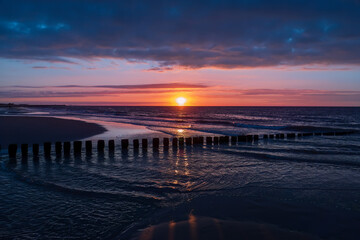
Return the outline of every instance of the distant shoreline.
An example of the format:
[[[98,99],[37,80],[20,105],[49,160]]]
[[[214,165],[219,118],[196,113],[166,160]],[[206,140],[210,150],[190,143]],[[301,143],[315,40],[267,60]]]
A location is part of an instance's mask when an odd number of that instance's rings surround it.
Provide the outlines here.
[[[44,142],[48,141],[52,142],[59,141],[71,141],[83,139],[106,132],[108,130],[101,125],[94,123],[90,123],[85,121],[64,119],[53,117],[16,116],[0,116],[0,144],[3,148],[10,144],[14,143],[18,144],[25,143],[29,144],[36,143],[42,144]]]

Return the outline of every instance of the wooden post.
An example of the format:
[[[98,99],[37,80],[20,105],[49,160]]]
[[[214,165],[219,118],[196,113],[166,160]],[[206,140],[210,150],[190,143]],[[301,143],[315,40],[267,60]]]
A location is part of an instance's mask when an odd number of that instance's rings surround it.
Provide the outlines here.
[[[21,144],[21,148],[22,158],[27,158],[28,156],[28,144]]]
[[[99,152],[103,152],[105,147],[105,143],[104,140],[98,140],[97,145],[97,149]]]
[[[142,139],[142,148],[148,148],[148,140],[146,139]]]
[[[44,148],[44,155],[47,157],[49,157],[51,153],[51,142],[45,142],[43,146]]]
[[[121,142],[121,146],[123,150],[127,150],[129,145],[129,140],[127,139],[122,139]]]
[[[70,155],[71,143],[69,142],[64,142],[63,146],[64,154],[65,156],[69,156]]]
[[[184,137],[180,137],[179,140],[179,146],[184,146]]]
[[[263,137],[263,139],[268,139],[268,135],[266,134],[264,134]]]
[[[302,137],[302,133],[298,133],[297,136],[298,138]]]
[[[290,139],[295,138],[295,134],[293,133],[288,133],[287,135],[287,139]]]
[[[238,142],[246,142],[246,138],[247,139],[245,135],[239,135],[238,138]]]
[[[62,144],[61,142],[56,142],[55,145],[55,151],[57,156],[61,156]]]
[[[259,139],[259,135],[254,135],[253,138],[254,136],[254,141],[258,141]]]
[[[189,137],[185,139],[187,147],[188,146],[192,145],[192,138]]]
[[[235,136],[231,136],[231,142],[232,144],[236,144],[237,140],[237,137]]]
[[[247,142],[252,142],[253,140],[253,135],[246,135],[246,138]]]
[[[177,147],[178,145],[178,139],[177,138],[173,138],[172,141],[172,145],[173,147]]]
[[[159,138],[153,138],[152,140],[152,144],[153,148],[159,148],[160,141]]]
[[[270,139],[274,139],[274,134],[270,134],[269,137]]]
[[[115,149],[115,141],[114,140],[110,140],[109,139],[108,144],[109,151],[112,151],[112,153]]]
[[[133,147],[134,149],[138,149],[140,144],[139,145],[139,140],[138,139],[134,139],[133,142]]]
[[[280,136],[281,139],[284,139],[285,137],[285,135],[281,133]]]
[[[74,154],[81,154],[82,146],[82,142],[80,141],[75,141],[73,142]]]
[[[12,144],[8,145],[8,153],[10,158],[14,158],[16,157],[17,149],[17,144]]]
[[[169,141],[170,143],[169,138],[163,138],[163,143],[164,147],[168,147],[169,145]]]
[[[212,145],[213,142],[213,138],[211,137],[206,137],[206,144],[208,145]]]
[[[92,141],[91,140],[87,140],[86,142],[85,140],[85,148],[87,153],[91,153],[92,151]]]
[[[32,147],[33,152],[33,156],[36,157],[39,155],[39,144],[33,144]]]
[[[214,145],[218,145],[219,143],[219,137],[215,136],[214,139]]]

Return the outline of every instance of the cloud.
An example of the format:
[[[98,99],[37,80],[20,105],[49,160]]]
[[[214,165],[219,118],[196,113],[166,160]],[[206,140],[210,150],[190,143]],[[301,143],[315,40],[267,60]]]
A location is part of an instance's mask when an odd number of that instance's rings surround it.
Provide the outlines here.
[[[210,86],[208,86],[203,84],[199,84],[177,83],[161,83],[159,84],[148,84],[126,85],[75,85],[70,85],[48,86],[31,86],[19,85],[7,86],[10,88],[84,88],[99,88],[118,89],[172,89],[172,88],[176,89],[197,88],[206,88]]]
[[[93,0],[85,1],[60,0],[42,1],[13,0],[15,1],[4,1],[0,10],[0,57],[6,58],[25,59],[74,63],[68,58],[89,59],[105,58],[118,59],[125,59],[132,62],[153,61],[158,65],[149,70],[165,71],[177,66],[188,68],[216,67],[221,68],[238,68],[286,65],[331,64],[349,64],[360,65],[360,29],[357,25],[360,20],[360,2],[356,0],[320,0],[316,1],[282,0],[266,1],[268,0],[238,1],[229,0],[175,1],[97,1]]]
[[[127,94],[163,94],[177,92],[191,92],[195,90],[208,88],[210,86],[199,84],[173,83],[163,83],[161,84],[150,84],[128,85],[96,85],[92,86],[84,85],[72,85],[50,86],[24,86],[18,85],[3,87],[0,93],[0,98],[7,98],[11,99],[18,98],[55,98],[62,97],[66,98],[73,97],[88,97],[103,96]]]
[[[15,98],[66,98],[85,97],[108,96],[130,94],[140,95],[149,94],[165,94],[169,93],[178,92],[178,90],[132,90],[110,91],[53,91],[49,90],[41,91],[25,91],[20,90],[16,91],[0,91],[0,98],[7,98],[11,99]],[[191,92],[191,90],[183,90],[180,92]]]
[[[31,68],[36,69],[59,69],[66,70],[70,70],[70,68],[66,67],[61,67],[47,66],[34,66]]]

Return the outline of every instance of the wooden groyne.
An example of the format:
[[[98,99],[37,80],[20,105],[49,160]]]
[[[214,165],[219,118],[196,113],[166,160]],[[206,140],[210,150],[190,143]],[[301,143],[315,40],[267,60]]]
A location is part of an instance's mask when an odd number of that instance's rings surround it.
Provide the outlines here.
[[[172,138],[163,138],[161,142],[159,138],[153,138],[151,142],[152,149],[159,149],[161,145],[166,148],[172,145],[172,147],[187,147],[201,145],[214,145],[227,144],[235,145],[238,143],[252,143],[261,140],[267,141],[274,139],[286,139],[293,140],[297,138],[301,139],[305,137],[318,136],[340,136],[355,133],[354,131],[343,131],[339,132],[329,132],[297,133],[282,133],[259,135],[218,136],[209,136],[203,137],[203,136]],[[84,145],[82,141],[66,142],[56,142],[53,144],[50,142],[45,142],[42,144],[44,157],[50,157],[53,152],[58,157],[62,155],[69,156],[73,153],[75,155],[81,155],[84,149],[87,154],[94,152],[93,145],[93,141],[86,140]],[[115,140],[108,140],[106,143],[105,140],[98,140],[96,144],[96,150],[100,153],[104,152],[106,147],[109,152],[114,152],[117,146],[123,151],[128,151],[130,144],[129,139],[121,139],[119,147],[116,145]],[[29,148],[32,149],[32,154],[35,158],[39,156],[39,150],[41,145],[37,144],[32,144],[31,148],[28,144],[21,144],[19,149],[21,153],[22,158],[27,158],[29,154]],[[136,150],[140,148],[145,149],[149,148],[149,143],[148,139],[133,139],[132,144],[133,149]],[[18,144],[10,144],[8,147],[8,156],[13,159],[17,157],[18,151]]]

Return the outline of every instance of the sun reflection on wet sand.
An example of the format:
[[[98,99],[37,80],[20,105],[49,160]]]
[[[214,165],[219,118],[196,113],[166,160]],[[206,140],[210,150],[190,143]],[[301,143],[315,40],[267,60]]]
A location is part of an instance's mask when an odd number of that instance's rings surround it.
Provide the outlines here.
[[[197,225],[196,218],[191,212],[189,215],[189,221],[188,219],[190,229],[191,237],[192,240],[197,240],[198,238],[197,229]]]
[[[175,229],[176,223],[174,221],[170,221],[169,224],[169,231],[168,240],[174,240],[175,233]]]

